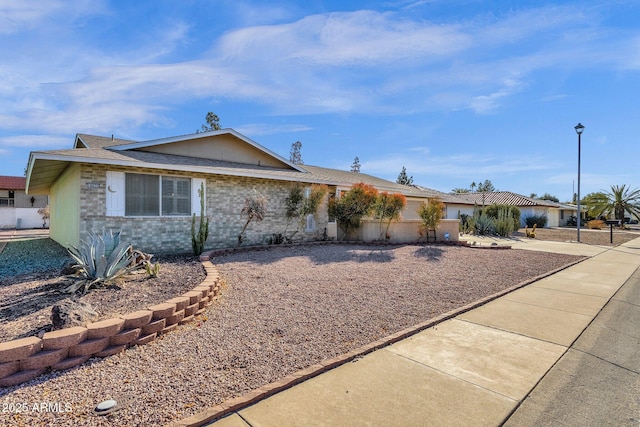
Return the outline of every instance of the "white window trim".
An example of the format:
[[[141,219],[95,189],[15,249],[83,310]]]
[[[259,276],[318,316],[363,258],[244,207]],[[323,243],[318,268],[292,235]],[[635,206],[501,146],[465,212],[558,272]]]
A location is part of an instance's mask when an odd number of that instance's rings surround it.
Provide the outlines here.
[[[206,196],[207,192],[206,185],[206,179],[178,175],[132,172],[106,171],[106,216],[111,217],[140,218],[187,218],[193,215],[200,216],[200,199],[198,191],[203,183],[205,191],[205,211],[206,209]],[[126,173],[145,175],[153,175],[159,177],[159,210],[158,215],[142,215],[138,216],[130,215],[125,215],[125,208],[126,196],[125,191]],[[162,215],[162,177],[182,178],[186,178],[190,179],[191,189],[191,213],[188,215]]]

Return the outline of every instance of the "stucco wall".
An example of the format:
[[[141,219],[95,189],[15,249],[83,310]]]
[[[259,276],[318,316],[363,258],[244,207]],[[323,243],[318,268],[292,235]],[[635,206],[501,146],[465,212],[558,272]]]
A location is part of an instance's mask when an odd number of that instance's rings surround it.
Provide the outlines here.
[[[255,190],[267,198],[267,214],[264,220],[260,222],[252,221],[245,231],[243,245],[264,244],[273,233],[284,233],[287,225],[285,215],[284,199],[288,196],[292,183],[251,178],[181,173],[172,173],[171,175],[206,179],[206,210],[209,217],[209,236],[205,246],[205,250],[237,246],[238,236],[247,218],[240,215],[246,197]],[[192,251],[191,240],[191,217],[106,217],[106,170],[167,175],[166,171],[141,168],[130,169],[87,164],[82,166],[80,181],[81,196],[80,217],[80,233],[82,237],[92,230],[100,233],[103,228],[122,231],[122,239],[131,242],[135,248],[152,253],[186,253]],[[295,236],[297,240],[314,240],[321,237],[327,224],[326,208],[324,204],[320,209],[315,232],[307,233],[302,229]],[[291,224],[288,229],[290,233],[296,226]]]
[[[66,169],[51,187],[50,192],[50,237],[62,245],[67,246],[70,244],[79,245],[79,234],[80,172],[80,165],[73,165]]]
[[[423,221],[420,220],[403,220],[403,221],[391,223],[389,228],[390,242],[395,243],[413,243],[419,241],[418,229]],[[459,220],[455,219],[443,219],[439,224],[436,231],[437,241],[448,241],[457,242],[459,239]],[[380,224],[379,220],[363,220],[357,235],[358,240],[370,241],[381,240]],[[383,224],[383,230],[387,226]],[[448,233],[448,239],[444,236]],[[430,236],[434,235],[431,232]]]
[[[9,229],[20,228],[24,229],[37,228],[41,228],[43,223],[41,216],[37,213],[38,209],[46,206],[48,202],[48,196],[44,195],[38,196],[33,196],[28,195],[22,190],[14,190],[13,206],[0,206],[0,229]],[[7,190],[0,190],[0,197],[9,197],[9,191]],[[31,203],[31,197],[35,200]]]

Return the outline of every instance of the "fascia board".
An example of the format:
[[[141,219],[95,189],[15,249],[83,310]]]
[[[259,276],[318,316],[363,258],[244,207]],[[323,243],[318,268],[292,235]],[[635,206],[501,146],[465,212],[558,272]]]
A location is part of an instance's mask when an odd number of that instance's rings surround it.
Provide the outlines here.
[[[196,173],[200,173],[212,175],[223,175],[267,179],[295,182],[302,181],[293,177],[288,177],[266,172],[261,173],[249,172],[239,172],[232,169],[218,168],[214,169],[209,167],[167,164],[153,164],[134,161],[102,159],[90,157],[68,156],[56,154],[39,153],[35,152],[30,155],[29,169],[28,171],[30,176],[31,169],[36,160],[46,160],[77,163],[82,163],[101,164],[115,166],[143,168]],[[312,178],[312,175],[305,170],[300,178],[305,178],[305,182],[333,185],[324,181]],[[26,182],[29,183],[29,177]]]

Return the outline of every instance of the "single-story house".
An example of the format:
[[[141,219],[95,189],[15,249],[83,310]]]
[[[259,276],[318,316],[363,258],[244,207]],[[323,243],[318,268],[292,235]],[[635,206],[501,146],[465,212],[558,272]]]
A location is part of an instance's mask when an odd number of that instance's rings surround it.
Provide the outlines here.
[[[572,215],[575,216],[577,212],[577,206],[558,203],[551,201],[531,198],[507,191],[498,191],[496,192],[473,192],[460,194],[456,194],[458,202],[457,204],[452,200],[448,205],[449,210],[448,215],[453,215],[453,211],[457,211],[457,215],[463,214],[472,215],[475,207],[488,206],[494,204],[500,204],[514,206],[520,210],[521,216],[521,226],[525,227],[525,220],[527,217],[544,215],[548,219],[546,227],[551,227],[566,226]]]
[[[0,229],[16,229],[42,228],[44,224],[49,223],[38,212],[39,209],[47,206],[48,202],[48,197],[46,194],[37,196],[27,195],[25,191],[27,179],[25,177],[5,176],[0,176]]]
[[[81,134],[77,135],[72,149],[35,151],[30,154],[27,172],[27,193],[49,195],[51,219],[50,237],[63,245],[76,245],[92,231],[99,232],[103,229],[121,230],[123,238],[142,250],[154,253],[191,251],[191,230],[192,214],[200,215],[200,187],[204,186],[205,210],[210,222],[206,249],[235,246],[246,219],[240,214],[246,198],[256,191],[267,199],[267,215],[262,222],[253,221],[246,230],[242,244],[263,244],[274,234],[283,232],[287,227],[285,200],[292,186],[296,183],[308,188],[313,184],[326,184],[330,189],[317,216],[309,220],[296,236],[300,241],[337,237],[337,226],[328,216],[327,197],[338,197],[355,183],[364,182],[382,191],[405,194],[409,203],[403,216],[407,221],[415,220],[415,207],[429,198],[428,193],[415,187],[402,185],[365,174],[292,163],[233,129],[212,131],[146,141],[133,141]],[[444,226],[441,232],[451,226],[457,240],[458,220]],[[416,230],[406,231],[407,239],[416,241]]]

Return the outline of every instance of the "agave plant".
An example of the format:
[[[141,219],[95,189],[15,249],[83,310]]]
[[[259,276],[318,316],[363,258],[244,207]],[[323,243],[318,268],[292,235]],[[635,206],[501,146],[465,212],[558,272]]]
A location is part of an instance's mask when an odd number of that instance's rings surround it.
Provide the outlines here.
[[[490,235],[495,234],[495,222],[494,218],[490,217],[483,213],[475,218],[475,230],[478,235]]]
[[[74,293],[84,286],[83,293],[87,292],[90,288],[99,286],[112,281],[138,267],[133,254],[132,246],[125,242],[120,242],[120,232],[114,233],[110,230],[100,235],[90,231],[87,240],[82,240],[79,249],[72,245],[68,249],[69,254],[73,257],[77,264],[74,266],[86,281],[76,283],[66,288],[65,292]]]

